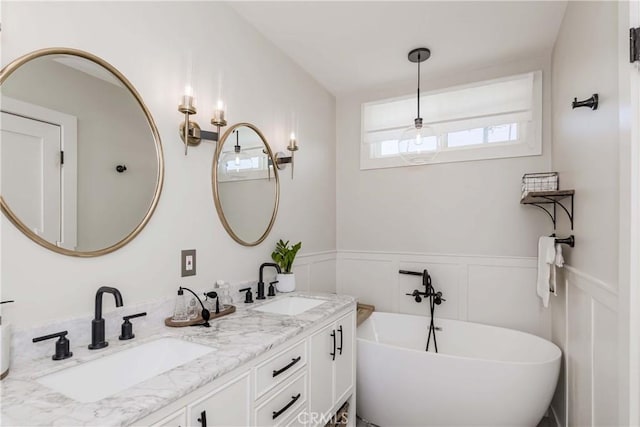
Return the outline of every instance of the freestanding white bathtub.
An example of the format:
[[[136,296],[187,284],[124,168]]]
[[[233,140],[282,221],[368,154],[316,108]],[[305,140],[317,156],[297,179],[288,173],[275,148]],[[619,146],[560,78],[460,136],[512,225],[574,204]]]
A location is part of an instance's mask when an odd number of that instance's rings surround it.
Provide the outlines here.
[[[383,427],[402,426],[536,426],[544,415],[550,404],[559,375],[561,350],[553,343],[530,334],[513,330],[454,320],[436,319],[435,326],[443,329],[436,332],[439,353],[425,352],[429,321],[429,317],[375,312],[357,329],[357,408],[359,416],[369,422]]]

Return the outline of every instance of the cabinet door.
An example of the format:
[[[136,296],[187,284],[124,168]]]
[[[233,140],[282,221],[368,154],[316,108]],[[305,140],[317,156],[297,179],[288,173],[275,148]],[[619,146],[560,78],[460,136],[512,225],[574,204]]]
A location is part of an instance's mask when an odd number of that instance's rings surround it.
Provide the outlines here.
[[[309,395],[310,411],[310,415],[317,417],[323,415],[330,410],[333,405],[334,400],[333,391],[333,370],[334,358],[331,354],[334,350],[334,338],[335,331],[333,323],[311,336],[310,341],[309,364],[310,391]]]
[[[239,378],[221,387],[197,402],[188,406],[188,418],[189,426],[198,427],[227,426],[248,426],[250,423],[249,416],[250,412],[249,389],[249,374],[247,373]]]
[[[153,425],[152,427],[187,427],[186,418],[186,409],[184,408],[170,415]]]
[[[354,371],[353,367],[354,361],[354,314],[351,313],[338,320],[336,324],[337,351],[335,363],[335,401],[332,403],[341,403],[344,399],[346,394],[352,387],[354,383]]]

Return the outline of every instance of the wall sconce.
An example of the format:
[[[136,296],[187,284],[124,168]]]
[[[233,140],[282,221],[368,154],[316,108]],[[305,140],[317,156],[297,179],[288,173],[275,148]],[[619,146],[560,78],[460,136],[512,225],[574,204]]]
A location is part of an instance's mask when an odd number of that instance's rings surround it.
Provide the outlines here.
[[[296,138],[294,133],[292,132],[290,136],[289,145],[288,143],[287,149],[291,155],[287,156],[282,152],[277,152],[275,155],[276,160],[276,164],[279,170],[284,169],[287,164],[291,164],[291,177],[293,180],[294,170],[294,153],[299,149]]]
[[[206,131],[201,129],[197,122],[189,120],[189,116],[197,114],[192,88],[186,86],[185,91],[177,110],[184,115],[184,122],[180,124],[179,131],[180,136],[185,146],[185,157],[187,154],[189,145],[196,146],[200,144],[201,140],[207,140],[217,142],[220,135],[220,128],[227,125],[223,103],[219,100],[210,123],[216,127],[216,132]]]

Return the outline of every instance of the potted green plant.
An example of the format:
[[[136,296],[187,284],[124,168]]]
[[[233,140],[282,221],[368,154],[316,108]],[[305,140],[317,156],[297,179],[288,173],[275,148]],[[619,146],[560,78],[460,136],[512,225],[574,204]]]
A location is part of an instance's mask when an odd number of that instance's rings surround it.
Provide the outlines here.
[[[283,240],[279,240],[276,244],[275,250],[272,252],[271,256],[274,262],[280,267],[281,273],[277,275],[278,282],[275,286],[279,292],[291,292],[295,290],[295,276],[292,272],[292,266],[297,253],[301,248],[302,245],[300,241],[296,245],[289,246],[289,241],[285,242]]]

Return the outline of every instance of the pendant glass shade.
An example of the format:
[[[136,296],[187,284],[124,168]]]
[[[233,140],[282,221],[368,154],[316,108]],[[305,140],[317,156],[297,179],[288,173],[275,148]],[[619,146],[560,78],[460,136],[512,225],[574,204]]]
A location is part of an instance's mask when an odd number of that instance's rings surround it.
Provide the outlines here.
[[[416,98],[417,104],[417,115],[414,121],[414,125],[403,131],[398,140],[398,152],[402,159],[410,164],[423,164],[428,163],[434,159],[440,150],[439,138],[431,127],[423,125],[423,120],[420,114],[420,64],[430,58],[432,52],[427,48],[422,47],[410,51],[408,55],[409,61],[417,64],[417,94]]]
[[[417,127],[411,126],[402,132],[398,140],[398,151],[400,155],[407,163],[414,164],[424,164],[434,160],[440,149],[439,139],[432,128],[428,126]]]
[[[232,179],[242,179],[248,177],[248,171],[251,170],[251,158],[243,149],[235,152],[228,152],[224,154],[220,165],[225,175]]]

